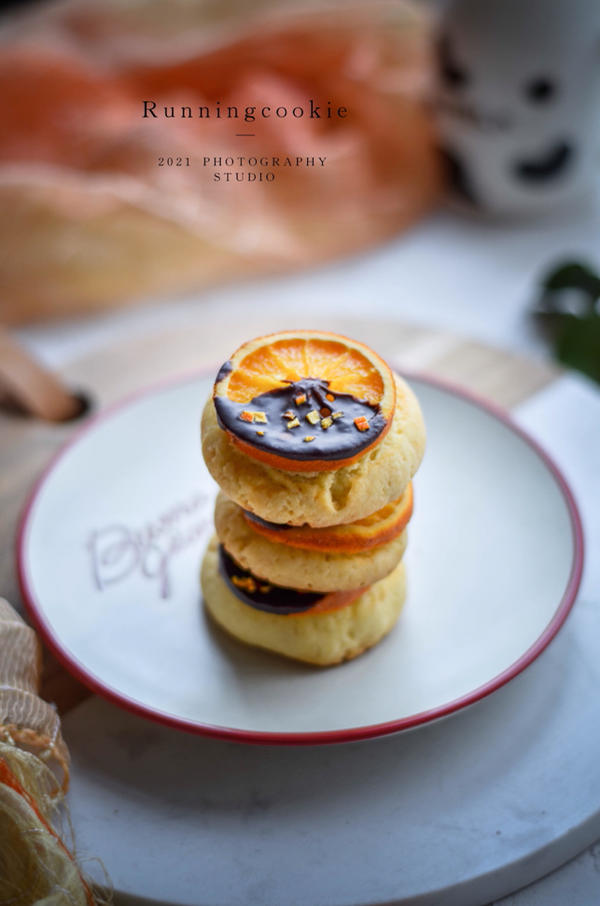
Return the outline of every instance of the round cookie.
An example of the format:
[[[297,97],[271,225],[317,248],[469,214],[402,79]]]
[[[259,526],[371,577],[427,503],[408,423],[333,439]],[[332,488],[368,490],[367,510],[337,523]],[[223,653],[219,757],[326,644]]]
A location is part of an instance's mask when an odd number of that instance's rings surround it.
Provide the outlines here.
[[[402,494],[421,462],[425,445],[425,429],[418,401],[409,386],[396,375],[396,405],[391,427],[381,442],[354,462],[333,471],[309,472],[296,472],[278,469],[245,455],[235,447],[224,430],[219,427],[212,397],[207,401],[202,418],[202,448],[205,461],[210,472],[227,496],[244,508],[268,521],[296,525],[308,524],[318,527],[356,521],[376,511]]]
[[[319,666],[334,665],[357,656],[374,645],[390,631],[398,617],[405,599],[405,580],[404,567],[401,562],[392,573],[367,589],[351,603],[338,609],[316,613],[275,614],[256,609],[242,602],[228,586],[220,573],[218,565],[218,542],[214,537],[208,546],[201,569],[201,583],[205,604],[213,619],[232,636],[249,645],[266,649],[291,658]]]
[[[389,542],[362,552],[352,554],[300,549],[272,541],[253,530],[244,517],[242,509],[221,493],[217,497],[215,509],[215,525],[218,537],[228,552],[239,564],[253,573],[257,577],[276,584],[301,590],[330,592],[350,590],[371,585],[389,574],[402,558],[406,547],[407,535],[406,530]]]

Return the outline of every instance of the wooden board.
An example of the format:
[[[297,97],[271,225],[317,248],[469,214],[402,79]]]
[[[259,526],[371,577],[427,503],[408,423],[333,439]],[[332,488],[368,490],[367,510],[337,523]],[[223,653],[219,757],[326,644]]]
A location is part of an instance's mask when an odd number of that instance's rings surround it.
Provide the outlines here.
[[[52,457],[87,418],[123,397],[142,388],[186,372],[218,366],[249,335],[307,326],[328,329],[360,338],[402,369],[433,374],[488,398],[507,409],[513,407],[556,379],[561,372],[553,366],[528,359],[441,331],[392,321],[371,321],[352,319],[311,318],[310,324],[299,324],[287,318],[263,320],[253,313],[251,326],[245,323],[232,324],[227,319],[207,320],[200,308],[193,322],[168,332],[162,331],[131,338],[72,362],[63,372],[64,379],[77,391],[86,394],[92,403],[89,413],[78,421],[64,424],[43,423],[14,413],[0,412],[0,592],[23,614],[15,569],[15,540],[19,517],[32,486]],[[62,714],[90,694],[46,652],[42,693],[45,698],[55,702]]]

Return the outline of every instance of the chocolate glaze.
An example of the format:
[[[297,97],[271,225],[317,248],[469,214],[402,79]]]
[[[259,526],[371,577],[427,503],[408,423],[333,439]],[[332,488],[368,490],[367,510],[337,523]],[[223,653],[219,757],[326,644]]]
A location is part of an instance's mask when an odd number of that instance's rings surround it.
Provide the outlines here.
[[[230,373],[233,371],[233,367],[230,359],[223,364],[219,370],[218,374],[217,374],[215,383],[218,383],[220,381]]]
[[[265,520],[249,510],[244,510],[244,514],[252,521],[267,528],[275,530],[282,530],[296,528],[299,526],[294,526],[287,523],[276,523]]]
[[[328,381],[311,378],[306,378],[296,382],[290,382],[288,386],[264,393],[243,404],[222,396],[213,398],[220,427],[232,433],[245,442],[288,459],[305,461],[346,459],[359,453],[371,444],[383,431],[386,421],[379,407],[348,394],[330,393]],[[325,409],[330,413],[342,411],[344,416],[334,420],[329,428],[323,429],[318,421],[314,426],[304,417],[315,408],[319,413]],[[239,417],[244,410],[265,412],[268,423],[246,422]],[[294,413],[300,422],[300,427],[289,429],[283,414],[289,410]],[[361,416],[367,418],[369,430],[359,431],[354,423],[354,419]],[[295,397],[306,393],[307,402],[296,406]],[[226,375],[227,362],[219,373],[217,380]],[[303,439],[311,434],[316,438],[308,443]],[[334,401],[326,400],[327,393],[334,396]],[[265,432],[262,436],[257,433],[258,429]]]
[[[219,545],[219,571],[230,589],[242,602],[260,610],[283,615],[302,612],[308,610],[324,597],[324,593],[316,592],[305,592],[272,584],[256,577],[249,571],[239,566],[227,552],[222,545]],[[239,587],[233,581],[234,576],[242,580],[251,578],[256,584],[256,591],[251,592]]]

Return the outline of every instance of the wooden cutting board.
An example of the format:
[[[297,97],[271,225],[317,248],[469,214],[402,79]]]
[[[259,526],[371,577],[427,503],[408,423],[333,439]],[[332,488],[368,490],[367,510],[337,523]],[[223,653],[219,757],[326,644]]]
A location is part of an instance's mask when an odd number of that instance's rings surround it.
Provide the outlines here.
[[[425,372],[463,387],[509,410],[558,378],[561,372],[554,366],[528,359],[438,330],[392,321],[353,319],[311,318],[309,325],[285,317],[264,319],[252,312],[252,323],[230,323],[227,318],[208,320],[200,308],[194,319],[184,327],[131,337],[72,362],[62,372],[63,379],[76,391],[84,393],[92,403],[87,414],[77,421],[63,424],[46,423],[0,409],[0,592],[24,615],[15,569],[15,540],[20,514],[36,479],[60,447],[93,415],[121,398],[142,388],[190,371],[216,368],[247,336],[300,327],[324,328],[355,337],[369,344],[396,366],[409,372]],[[42,696],[56,703],[61,714],[91,694],[64,670],[49,653],[45,651]]]

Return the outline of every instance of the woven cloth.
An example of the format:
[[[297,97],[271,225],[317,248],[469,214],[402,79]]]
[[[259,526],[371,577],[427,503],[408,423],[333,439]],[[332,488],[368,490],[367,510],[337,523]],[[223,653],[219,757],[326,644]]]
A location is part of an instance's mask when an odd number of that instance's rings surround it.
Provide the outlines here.
[[[98,906],[109,901],[86,882],[77,861],[72,854],[73,845],[68,816],[62,801],[69,779],[69,755],[61,734],[60,720],[54,708],[37,695],[41,660],[40,644],[34,631],[27,626],[6,600],[0,598],[0,906]]]

